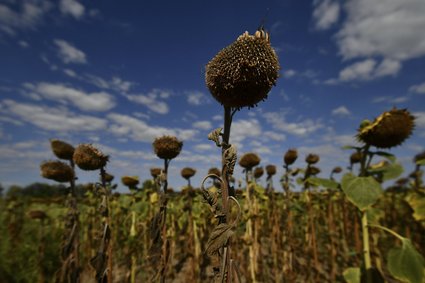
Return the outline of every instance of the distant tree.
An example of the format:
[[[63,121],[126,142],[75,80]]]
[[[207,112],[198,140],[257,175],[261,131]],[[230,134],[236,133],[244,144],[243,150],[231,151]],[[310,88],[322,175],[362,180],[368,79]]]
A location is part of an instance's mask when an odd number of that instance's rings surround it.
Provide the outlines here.
[[[0,182],[0,197],[2,197],[4,189],[4,188]]]
[[[7,191],[6,195],[8,198],[13,197],[21,197],[23,194],[23,189],[22,187],[15,185],[11,185],[13,186],[10,186],[8,191]]]

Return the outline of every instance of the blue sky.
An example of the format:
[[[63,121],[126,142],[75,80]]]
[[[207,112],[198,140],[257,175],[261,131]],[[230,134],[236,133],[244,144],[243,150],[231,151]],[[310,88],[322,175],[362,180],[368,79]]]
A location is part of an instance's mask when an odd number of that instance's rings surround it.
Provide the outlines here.
[[[417,117],[415,133],[403,146],[392,150],[410,171],[412,157],[424,149],[425,121],[425,4],[423,0],[271,1],[149,1],[3,0],[0,5],[0,181],[4,185],[18,184],[23,185],[43,180],[39,174],[39,162],[54,158],[49,148],[49,139],[58,138],[74,144],[91,142],[112,157],[107,169],[118,178],[124,175],[138,175],[142,180],[150,177],[149,168],[163,164],[153,153],[151,144],[154,138],[166,134],[176,135],[184,141],[182,154],[171,162],[170,183],[175,189],[186,183],[180,176],[181,167],[190,166],[199,169],[191,184],[197,185],[210,167],[220,167],[220,150],[206,137],[210,130],[222,126],[222,108],[209,94],[204,81],[205,66],[214,55],[246,30],[253,34],[265,16],[265,27],[270,32],[272,46],[276,49],[281,66],[281,76],[266,101],[251,110],[243,109],[235,115],[230,141],[237,145],[239,155],[252,150],[262,157],[261,165],[274,164],[278,166],[278,175],[282,174],[282,157],[288,148],[297,148],[300,156],[296,166],[304,166],[304,158],[309,152],[321,155],[322,177],[327,177],[334,166],[347,167],[350,153],[339,148],[345,144],[355,144],[354,135],[359,124],[364,118],[372,119],[392,107],[407,108]],[[78,171],[79,182],[98,180],[95,173]],[[238,166],[235,177],[240,177],[241,171]]]

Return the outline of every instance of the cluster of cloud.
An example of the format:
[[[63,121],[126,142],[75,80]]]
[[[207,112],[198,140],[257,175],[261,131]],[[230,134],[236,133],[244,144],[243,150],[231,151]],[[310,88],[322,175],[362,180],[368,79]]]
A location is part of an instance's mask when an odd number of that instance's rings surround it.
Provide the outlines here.
[[[314,2],[313,18],[315,26],[318,30],[327,30],[338,21],[342,9],[346,16],[340,28],[336,33],[334,37],[343,61],[360,59],[361,60],[350,64],[341,70],[337,78],[329,79],[324,83],[333,84],[355,81],[366,81],[388,76],[394,76],[398,74],[404,61],[425,55],[425,37],[423,32],[425,28],[425,2],[421,0],[407,0],[403,1],[395,0],[382,1],[378,0],[347,0],[341,8],[338,0],[320,0]]]
[[[0,35],[2,32],[11,36],[15,36],[18,32],[28,30],[35,30],[46,21],[46,17],[59,14],[65,16],[70,16],[77,20],[83,19],[87,14],[92,15],[96,14],[92,10],[88,13],[84,5],[80,2],[76,0],[62,0],[58,1],[42,0],[22,0],[17,3],[14,1],[3,1],[0,5]]]
[[[37,97],[56,101],[66,105],[71,104],[84,111],[106,111],[112,109],[116,104],[112,95],[108,93],[104,92],[87,93],[81,90],[63,84],[55,83],[40,82],[36,84],[26,83],[23,86],[33,94],[33,97]]]

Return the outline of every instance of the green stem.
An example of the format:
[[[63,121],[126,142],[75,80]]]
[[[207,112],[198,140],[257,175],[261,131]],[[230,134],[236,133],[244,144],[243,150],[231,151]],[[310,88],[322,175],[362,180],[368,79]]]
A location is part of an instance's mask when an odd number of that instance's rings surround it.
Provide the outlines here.
[[[402,240],[405,238],[403,237],[397,233],[392,230],[380,225],[376,225],[370,224],[367,226],[372,227],[373,227],[381,229],[391,234],[401,240]]]
[[[371,268],[372,268],[371,263],[370,251],[369,238],[368,224],[367,213],[366,211],[362,211],[362,224],[363,244],[364,263],[365,265],[367,283],[372,283],[372,279]]]
[[[137,258],[134,251],[132,251],[131,258],[131,283],[135,283]],[[136,213],[137,212],[133,211],[131,213],[132,218],[131,220],[130,237],[133,239],[135,239],[136,233]],[[133,203],[135,203],[135,199],[133,194]]]

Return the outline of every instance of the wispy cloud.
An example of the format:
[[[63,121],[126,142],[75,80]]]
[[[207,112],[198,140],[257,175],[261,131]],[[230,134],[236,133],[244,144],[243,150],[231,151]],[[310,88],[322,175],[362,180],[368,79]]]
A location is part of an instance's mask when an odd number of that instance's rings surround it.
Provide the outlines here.
[[[82,110],[87,111],[106,111],[111,109],[115,106],[115,102],[111,94],[104,92],[87,93],[79,89],[73,88],[59,83],[55,83],[39,82],[41,83],[34,84],[28,83],[24,84],[25,88],[38,95],[44,98],[60,102],[66,104],[72,104]]]
[[[18,30],[34,30],[40,25],[43,20],[45,14],[51,9],[53,5],[48,1],[25,0],[13,5],[15,1],[6,1],[0,4],[0,32],[6,33],[10,35],[16,35]]]
[[[351,115],[351,112],[344,106],[340,106],[332,110],[332,115],[341,116],[347,116]]]
[[[204,130],[210,130],[212,127],[212,125],[210,121],[196,121],[198,122],[194,122],[192,125],[194,128]]]
[[[423,94],[425,93],[425,82],[423,83],[414,85],[409,88],[410,93],[411,92]]]
[[[107,116],[110,120],[112,124],[109,128],[109,131],[118,136],[126,136],[130,138],[135,141],[152,142],[156,137],[164,135],[173,135],[183,140],[186,140],[192,138],[196,135],[197,131],[190,129],[174,129],[156,126],[149,126],[146,122],[130,116],[116,113],[112,113]]]
[[[211,103],[211,101],[209,97],[204,93],[199,91],[186,91],[183,93],[187,96],[187,100],[188,104],[197,106]]]
[[[70,15],[76,19],[79,19],[83,17],[85,12],[85,8],[82,4],[75,0],[61,0],[59,4],[59,8],[61,12],[65,15]]]
[[[338,78],[325,81],[325,83],[330,85],[337,84],[342,82],[363,81],[369,81],[378,78],[386,76],[393,76],[397,75],[401,68],[401,64],[399,61],[390,59],[385,59],[379,64],[377,64],[377,61],[373,59],[367,59],[362,61],[354,63],[346,67],[340,71]]]
[[[263,115],[266,120],[274,129],[282,131],[293,135],[302,136],[312,133],[324,127],[323,123],[319,120],[306,119],[302,121],[298,122],[288,122],[284,114],[276,112],[267,112],[263,114]]]
[[[314,3],[313,18],[316,30],[324,30],[328,29],[337,22],[339,17],[340,11],[340,5],[338,1],[328,0],[316,0],[312,3]]]
[[[70,43],[62,39],[55,39],[54,42],[55,44],[58,48],[58,55],[61,60],[66,64],[72,63],[83,64],[87,63],[86,54],[81,50],[80,50],[74,46]]]
[[[410,98],[407,96],[401,96],[397,97],[389,96],[379,96],[374,98],[373,98],[372,102],[375,103],[381,103],[398,104],[403,103],[409,100]]]
[[[152,89],[151,91],[146,94],[129,95],[127,94],[124,95],[127,99],[133,102],[144,105],[145,106],[150,110],[156,113],[161,114],[166,114],[169,112],[169,108],[167,103],[161,100],[168,99],[171,94],[171,92],[166,90],[156,89]]]
[[[107,125],[107,120],[91,116],[83,115],[72,112],[64,108],[52,107],[16,102],[12,100],[3,100],[1,103],[3,109],[2,111],[7,114],[20,120],[33,125],[44,130],[63,132],[72,131],[93,131],[105,129]]]

